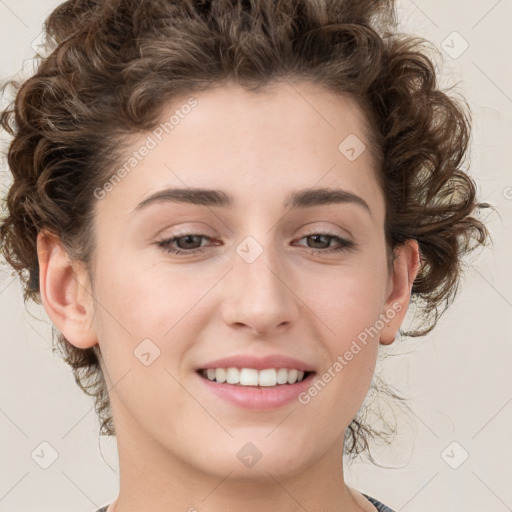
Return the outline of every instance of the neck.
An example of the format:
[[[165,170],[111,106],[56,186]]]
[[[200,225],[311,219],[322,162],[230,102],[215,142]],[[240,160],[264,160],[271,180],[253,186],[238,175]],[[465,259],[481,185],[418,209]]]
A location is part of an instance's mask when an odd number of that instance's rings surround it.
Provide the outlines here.
[[[240,510],[247,512],[259,512],[263,510],[270,512],[295,512],[327,510],[349,512],[357,512],[376,509],[359,493],[344,484],[342,460],[336,455],[342,453],[342,445],[337,444],[323,457],[301,471],[275,471],[262,465],[257,469],[263,458],[250,469],[240,472],[241,464],[237,458],[232,470],[220,473],[207,473],[172,454],[163,447],[141,439],[135,441],[117,432],[118,441],[120,472],[120,490],[118,499],[107,512],[140,512],[147,509],[153,512],[200,512],[204,510],[211,512],[221,512]]]

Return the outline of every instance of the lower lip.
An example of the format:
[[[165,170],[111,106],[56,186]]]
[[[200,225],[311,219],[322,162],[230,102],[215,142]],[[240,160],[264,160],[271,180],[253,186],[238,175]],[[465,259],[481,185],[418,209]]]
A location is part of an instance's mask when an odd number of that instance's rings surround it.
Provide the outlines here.
[[[242,408],[254,410],[263,410],[274,409],[285,405],[297,399],[298,395],[308,389],[314,379],[315,373],[311,373],[304,379],[300,382],[292,384],[285,384],[272,387],[238,386],[209,380],[196,372],[199,378],[210,391],[225,401]]]

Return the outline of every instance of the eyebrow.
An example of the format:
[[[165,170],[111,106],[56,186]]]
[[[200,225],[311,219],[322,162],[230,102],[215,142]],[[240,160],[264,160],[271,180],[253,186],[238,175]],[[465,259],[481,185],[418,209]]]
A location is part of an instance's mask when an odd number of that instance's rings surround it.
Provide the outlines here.
[[[233,196],[226,192],[219,190],[196,188],[168,188],[156,192],[152,194],[137,205],[132,212],[133,213],[144,209],[153,204],[162,203],[173,202],[190,204],[211,207],[220,207],[229,208],[234,206],[235,200]],[[289,205],[292,208],[304,208],[332,204],[340,204],[345,203],[354,204],[363,207],[371,216],[371,211],[366,201],[356,194],[341,189],[325,188],[318,188],[314,189],[307,189],[295,191],[288,196],[283,205],[286,209]]]

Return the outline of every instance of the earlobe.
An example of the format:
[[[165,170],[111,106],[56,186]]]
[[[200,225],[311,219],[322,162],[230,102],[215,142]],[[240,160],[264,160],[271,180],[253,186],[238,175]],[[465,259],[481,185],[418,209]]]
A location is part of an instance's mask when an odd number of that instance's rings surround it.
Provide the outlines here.
[[[62,246],[58,237],[45,231],[38,234],[37,241],[37,248],[39,263],[40,294],[42,303],[52,322],[70,343],[78,348],[85,349],[95,345],[98,341],[92,324],[93,310],[93,301],[87,285],[87,275],[85,269],[77,263],[73,265],[66,251]]]
[[[380,343],[385,345],[390,344],[394,341],[401,325],[406,315],[410,300],[413,283],[420,269],[420,258],[419,247],[417,241],[413,239],[407,239],[402,246],[397,247],[395,251],[396,257],[393,268],[393,272],[390,278],[390,291],[386,300],[383,314],[385,318],[385,325],[380,334]]]

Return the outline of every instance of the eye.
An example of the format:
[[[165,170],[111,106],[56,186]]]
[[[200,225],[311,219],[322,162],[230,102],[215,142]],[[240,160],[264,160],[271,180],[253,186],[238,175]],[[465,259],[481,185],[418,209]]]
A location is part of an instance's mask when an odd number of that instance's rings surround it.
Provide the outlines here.
[[[176,255],[189,255],[203,252],[203,245],[201,244],[202,238],[211,241],[212,239],[206,235],[195,233],[178,233],[174,237],[157,242],[158,246],[163,249],[166,253]],[[306,239],[310,243],[318,246],[311,248],[313,253],[323,254],[330,253],[335,253],[353,249],[356,247],[357,243],[345,239],[333,233],[324,232],[320,233],[314,233],[301,238],[300,240]],[[331,241],[337,242],[337,246],[331,247]]]
[[[333,233],[324,232],[322,233],[315,233],[304,237],[301,239],[306,239],[313,242],[313,244],[318,244],[321,246],[330,246],[330,242],[333,241],[337,242],[338,245],[333,248],[321,248],[313,247],[313,252],[325,254],[325,253],[340,252],[346,250],[355,248],[356,246],[355,242],[350,241],[343,238]],[[327,242],[323,242],[322,239],[327,239]]]
[[[168,253],[176,255],[185,254],[193,254],[201,251],[201,245],[199,241],[199,247],[194,248],[189,246],[197,246],[198,240],[204,238],[211,240],[211,238],[205,235],[189,233],[187,234],[178,234],[170,239],[162,240],[156,244]],[[173,246],[175,244],[179,245],[177,249]]]

